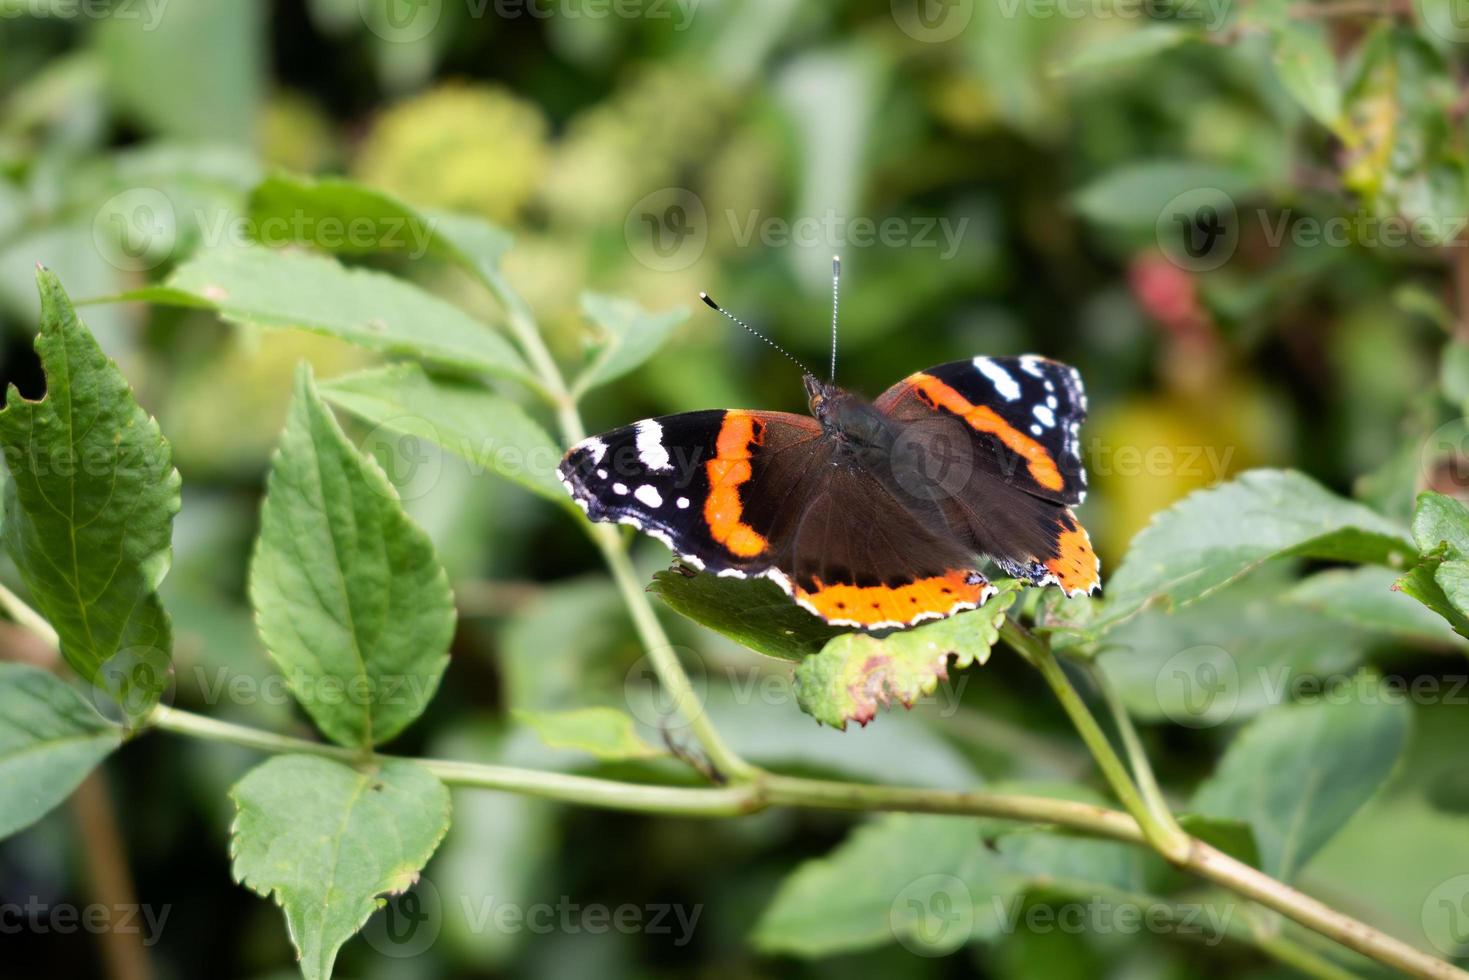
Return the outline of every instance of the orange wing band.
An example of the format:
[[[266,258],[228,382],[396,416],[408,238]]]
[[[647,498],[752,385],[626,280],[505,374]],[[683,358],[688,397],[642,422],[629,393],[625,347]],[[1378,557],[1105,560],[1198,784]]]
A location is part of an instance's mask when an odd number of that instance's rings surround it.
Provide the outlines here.
[[[750,446],[762,444],[764,437],[763,425],[750,413],[730,409],[724,417],[716,443],[716,455],[706,463],[706,473],[710,486],[710,492],[704,507],[704,518],[712,537],[734,555],[744,559],[761,555],[768,547],[768,540],[753,528],[743,522],[743,506],[739,488],[751,478]]]
[[[818,580],[815,589],[796,588],[795,596],[802,605],[828,621],[869,626],[881,624],[907,625],[924,618],[944,617],[963,608],[980,605],[990,587],[983,578],[961,570],[952,570],[943,575],[915,580],[907,585],[866,587],[847,584],[825,585]]]
[[[974,429],[993,435],[1008,448],[1024,459],[1031,476],[1041,487],[1059,492],[1064,486],[1064,480],[1054,460],[1046,449],[1038,442],[1012,426],[987,406],[975,406],[954,389],[937,378],[920,372],[911,381],[926,400],[962,418]]]
[[[1063,529],[1058,539],[1056,556],[1045,562],[1046,568],[1054,575],[1063,591],[1070,595],[1091,593],[1100,583],[1098,561],[1086,531],[1073,518],[1068,529],[1063,521]]]

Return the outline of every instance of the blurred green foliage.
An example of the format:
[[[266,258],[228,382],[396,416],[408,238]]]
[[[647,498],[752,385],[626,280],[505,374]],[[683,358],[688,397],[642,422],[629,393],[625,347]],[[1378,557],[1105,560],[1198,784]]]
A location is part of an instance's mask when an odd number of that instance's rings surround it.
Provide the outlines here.
[[[270,174],[351,175],[446,223],[456,211],[491,219],[515,235],[502,264],[565,362],[617,348],[618,324],[657,318],[670,342],[584,401],[594,429],[664,412],[733,405],[799,410],[805,401],[792,366],[710,314],[673,316],[705,288],[809,364],[825,361],[830,254],[846,262],[839,378],[870,394],[917,368],[977,353],[1040,352],[1078,365],[1092,399],[1083,439],[1095,492],[1082,510],[1109,575],[1136,534],[1166,505],[1256,465],[1288,465],[1376,509],[1370,531],[1405,535],[1417,490],[1467,494],[1463,341],[1468,332],[1465,28],[1452,0],[1373,5],[1252,0],[1066,3],[1040,0],[634,3],[630,17],[589,0],[559,2],[120,0],[96,8],[53,0],[0,1],[0,371],[26,395],[40,393],[34,265],[45,262],[78,300],[182,283],[173,303],[89,305],[83,316],[172,443],[185,488],[164,595],[176,632],[174,704],[267,727],[308,730],[290,696],[271,687],[244,595],[266,476],[302,359],[324,380],[375,364],[414,323],[368,292],[358,298],[389,326],[373,353],[329,335],[255,327],[281,295],[211,294],[230,245],[311,241],[363,268],[395,272],[476,317],[499,317],[445,244],[414,238],[332,246],[321,214],[307,228],[268,227]],[[840,814],[773,812],[737,822],[701,822],[578,811],[515,796],[456,794],[454,829],[425,874],[437,942],[395,960],[385,912],[341,954],[344,976],[608,976],[1278,976],[1282,970],[1240,943],[1209,947],[1178,936],[995,929],[945,959],[919,956],[890,933],[792,938],[783,922],[833,864],[923,841],[915,872],[964,862],[974,881],[1006,880],[1025,903],[1045,904],[1035,853],[997,857],[944,837],[942,818],[885,818],[852,835]],[[1393,781],[1303,865],[1303,886],[1430,950],[1464,952],[1460,936],[1423,911],[1469,863],[1463,703],[1447,693],[1464,671],[1463,644],[1370,570],[1250,579],[1175,617],[1149,611],[1110,635],[1101,656],[1171,792],[1188,800],[1243,724],[1280,738],[1278,678],[1340,677],[1365,662],[1389,677],[1442,680],[1439,696],[1419,704]],[[497,463],[438,452],[395,462],[391,404],[361,411],[323,382],[355,441],[386,445],[386,468],[450,573],[461,618],[441,693],[392,750],[603,774],[684,772],[665,758],[603,760],[540,742],[525,719],[653,697],[634,681],[642,652],[587,543],[542,488],[486,479]],[[923,704],[857,732],[820,730],[798,711],[788,669],[680,621],[670,624],[729,740],[759,763],[848,778],[945,787],[1051,782],[1091,772],[1047,694],[1013,657],[957,673]],[[109,763],[110,787],[139,901],[173,910],[150,957],[159,976],[292,976],[292,954],[275,909],[227,882],[228,788],[255,759],[243,749],[150,738]],[[0,900],[89,901],[86,836],[55,817],[0,845]],[[692,939],[641,931],[487,928],[485,907],[561,903],[701,908]],[[86,976],[103,970],[103,947],[54,933],[5,937],[8,969]],[[1160,678],[1219,664],[1218,651],[1245,673],[1226,718],[1200,717]],[[1062,856],[1079,879],[1122,892],[1167,871],[1084,847]],[[1456,552],[1399,585],[1452,613]],[[478,438],[474,406],[426,392]],[[650,578],[667,553],[645,541],[634,552]],[[1291,520],[1329,522],[1304,490]],[[220,695],[235,678],[257,681],[250,699]],[[452,348],[437,366],[500,353]],[[327,268],[328,259],[294,252],[280,261]],[[6,659],[27,653],[21,637],[3,633]],[[1301,550],[1306,573],[1332,555]]]

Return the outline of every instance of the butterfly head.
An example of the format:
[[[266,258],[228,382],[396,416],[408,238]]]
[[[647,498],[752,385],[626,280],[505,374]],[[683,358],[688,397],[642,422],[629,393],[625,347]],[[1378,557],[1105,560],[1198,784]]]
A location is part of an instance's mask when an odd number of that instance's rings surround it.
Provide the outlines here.
[[[803,379],[809,400],[810,411],[829,435],[852,447],[879,448],[891,444],[890,427],[883,415],[866,399],[807,373]]]

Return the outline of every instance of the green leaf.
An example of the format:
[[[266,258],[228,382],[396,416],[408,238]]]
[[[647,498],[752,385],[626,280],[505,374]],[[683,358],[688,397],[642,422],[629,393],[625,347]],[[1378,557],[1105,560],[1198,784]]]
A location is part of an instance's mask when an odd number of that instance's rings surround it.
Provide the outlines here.
[[[1063,76],[1133,65],[1146,60],[1163,51],[1172,49],[1196,37],[1195,33],[1169,23],[1152,23],[1135,30],[1128,30],[1089,44],[1053,68],[1052,74]]]
[[[231,852],[234,879],[263,897],[273,898],[282,907],[305,980],[325,980],[331,976],[337,952],[381,904],[380,897],[402,893],[412,886],[451,824],[448,790],[428,771],[408,760],[386,760],[360,771],[320,757],[295,755],[276,757],[252,770],[230,792],[238,810],[232,828]]]
[[[1152,523],[1135,537],[1122,563],[1107,584],[1108,603],[1101,619],[1109,625],[1133,614],[1151,600],[1161,599],[1177,607],[1200,599],[1270,560],[1290,556],[1358,563],[1401,564],[1416,552],[1398,526],[1365,507],[1338,497],[1301,473],[1285,470],[1254,470],[1220,486],[1196,492],[1155,516]]]
[[[609,707],[591,707],[555,712],[512,711],[513,718],[532,729],[547,746],[558,749],[570,749],[589,753],[601,759],[614,760],[639,759],[658,757],[666,753],[643,740],[637,733],[634,719],[625,712]]]
[[[1291,585],[1288,568],[1264,570],[1215,594],[1209,600],[1171,612],[1151,608],[1108,634],[1096,661],[1112,681],[1129,712],[1136,717],[1202,729],[1246,718],[1289,697],[1290,691],[1354,668],[1366,654],[1374,639],[1373,634],[1281,598]]]
[[[282,329],[302,329],[333,336],[373,350],[418,357],[450,370],[494,373],[524,381],[532,380],[522,360],[504,338],[457,307],[393,276],[369,270],[345,267],[326,255],[250,247],[213,249],[200,254],[173,272],[163,290],[147,290],[124,297],[197,306],[203,302],[228,321]]]
[[[1329,129],[1339,132],[1342,122],[1342,87],[1337,76],[1337,65],[1321,23],[1281,17],[1273,27],[1273,54],[1278,76],[1284,87],[1311,116]]]
[[[66,683],[46,671],[20,664],[0,663],[0,840],[28,826],[60,803],[87,775],[121,743],[122,730],[107,722]]]
[[[805,862],[787,877],[755,927],[751,940],[762,953],[815,957],[878,947],[896,940],[932,955],[951,951],[977,935],[993,935],[998,929],[993,901],[1014,893],[1018,885],[981,844],[980,825],[974,819],[926,815],[895,814],[874,819],[855,830],[842,844],[825,857]]]
[[[1436,492],[1424,492],[1419,495],[1412,520],[1412,535],[1421,552],[1430,553],[1443,546],[1447,547],[1447,556],[1451,558],[1469,557],[1469,510],[1457,500]]]
[[[470,462],[477,469],[496,473],[567,509],[576,509],[555,473],[562,453],[544,430],[513,401],[470,382],[430,377],[418,364],[400,364],[357,373],[323,382],[320,387],[323,398],[373,424],[405,436],[425,439]]]
[[[1232,198],[1245,195],[1257,187],[1258,181],[1238,170],[1213,164],[1176,160],[1148,160],[1126,164],[1103,175],[1073,194],[1073,204],[1082,215],[1095,222],[1127,228],[1153,229],[1169,203],[1182,194],[1202,189],[1215,189]]]
[[[1261,861],[1253,830],[1248,823],[1240,820],[1214,818],[1200,814],[1183,814],[1178,817],[1179,826],[1190,835],[1245,863],[1258,868]]]
[[[10,477],[5,486],[4,542],[39,610],[57,631],[64,659],[78,674],[117,699],[130,722],[141,721],[157,701],[166,683],[172,649],[171,626],[156,591],[170,565],[172,520],[180,505],[180,479],[156,422],[138,405],[128,384],[77,317],[56,276],[43,269],[37,275],[42,304],[41,332],[35,344],[47,379],[47,395],[38,402],[27,401],[12,385],[0,416],[0,436]]]
[[[261,182],[252,190],[248,204],[251,228],[256,240],[264,245],[307,244],[338,254],[402,253],[413,259],[444,248],[436,237],[432,221],[397,199],[371,187],[336,177],[316,179],[276,173]]]
[[[755,651],[772,657],[797,662],[820,651],[829,641],[845,632],[801,608],[775,584],[765,579],[739,579],[703,573],[689,574],[676,569],[656,572],[648,591],[680,614]]]
[[[414,259],[427,253],[459,265],[494,290],[504,286],[499,262],[514,240],[509,233],[476,216],[418,209],[374,187],[335,177],[317,179],[280,173],[265,180],[255,189],[250,201],[252,225],[267,232],[274,226],[301,232],[290,239],[342,254],[399,253]],[[358,221],[359,234],[347,234],[351,221]],[[279,243],[273,235],[263,235],[269,242]]]
[[[284,434],[269,475],[258,540],[250,572],[250,596],[263,640],[297,698],[326,736],[344,745],[370,747],[393,737],[420,714],[432,696],[447,663],[447,649],[455,627],[453,596],[428,536],[407,517],[396,492],[376,463],[353,448],[317,393],[308,367],[302,364]]]
[[[875,716],[879,706],[897,701],[909,707],[922,696],[933,693],[940,679],[946,677],[951,655],[957,668],[985,663],[998,636],[999,627],[1017,592],[1012,582],[978,609],[880,637],[865,633],[849,633],[830,640],[818,655],[804,659],[796,669],[796,695],[800,708],[819,722],[844,730],[850,720],[864,725]]]
[[[1444,548],[1424,557],[1405,575],[1397,580],[1393,587],[1404,594],[1413,598],[1445,620],[1459,636],[1469,639],[1469,618],[1460,607],[1466,599],[1461,593],[1456,600],[1451,600],[1439,578],[1439,572],[1446,564],[1463,564],[1458,561],[1446,561],[1443,555]],[[1460,574],[1452,570],[1444,576],[1450,584],[1456,584]]]
[[[1262,870],[1287,882],[1383,785],[1406,743],[1410,713],[1401,700],[1385,698],[1373,679],[1361,675],[1348,696],[1328,695],[1316,703],[1287,705],[1259,716],[1235,738],[1214,773],[1195,793],[1190,809],[1211,816],[1244,820],[1253,828],[1262,860]]]
[[[1439,564],[1434,574],[1435,581],[1442,590],[1449,603],[1462,615],[1469,614],[1469,561],[1458,559]]]
[[[668,338],[675,327],[687,318],[688,312],[682,308],[659,314],[651,314],[631,300],[589,292],[582,295],[582,310],[600,332],[600,336],[592,346],[589,362],[572,386],[572,391],[578,395],[597,385],[605,383],[630,372],[654,354]]]
[[[997,826],[998,821],[926,815],[895,814],[868,821],[825,857],[805,862],[786,878],[754,929],[753,942],[760,951],[811,958],[868,949],[896,941],[911,952],[932,956],[952,952],[971,940],[993,940],[1014,931],[1028,890],[1086,900],[1115,896],[1118,902],[1155,902],[1140,893],[1144,883],[1142,852],[1116,842],[1089,840],[1033,827]],[[1057,796],[1075,797],[1074,786]],[[991,847],[984,838],[999,835]]]
[[[1366,630],[1411,641],[1462,645],[1461,639],[1437,616],[1397,588],[1399,574],[1389,569],[1376,566],[1365,566],[1356,568],[1326,570],[1302,581],[1284,595],[1285,601],[1311,609],[1331,619]]]

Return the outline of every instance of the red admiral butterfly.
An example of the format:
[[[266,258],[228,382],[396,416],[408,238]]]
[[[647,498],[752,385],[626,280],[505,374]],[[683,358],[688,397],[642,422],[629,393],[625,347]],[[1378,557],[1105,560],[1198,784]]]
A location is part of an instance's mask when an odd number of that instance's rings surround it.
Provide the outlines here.
[[[558,469],[563,482],[590,519],[630,524],[663,542],[688,564],[720,575],[770,578],[804,608],[830,623],[870,630],[906,627],[977,607],[995,592],[977,567],[986,555],[1007,575],[1039,585],[1056,584],[1068,595],[1089,594],[1099,586],[1099,560],[1070,507],[1083,501],[1086,485],[1077,432],[1087,409],[1081,379],[1074,367],[1028,354],[957,361],[912,374],[872,402],[804,372],[811,416],[748,410],[707,410],[648,419],[583,440],[569,450]],[[701,293],[710,307],[751,330]]]

